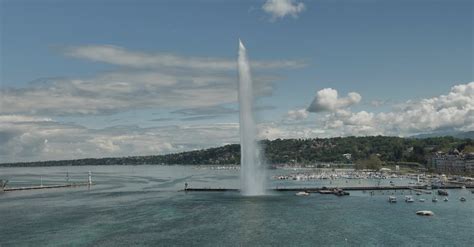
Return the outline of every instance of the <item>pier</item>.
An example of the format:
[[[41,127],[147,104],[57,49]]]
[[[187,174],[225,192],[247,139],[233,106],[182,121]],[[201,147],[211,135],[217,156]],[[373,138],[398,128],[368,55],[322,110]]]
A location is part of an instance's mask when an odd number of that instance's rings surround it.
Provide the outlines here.
[[[415,191],[416,192],[427,194],[432,194],[432,191],[430,190],[418,189],[412,188],[411,190]]]
[[[92,180],[92,174],[90,170],[88,173],[88,180],[87,182],[79,183],[71,183],[55,185],[43,185],[43,177],[41,177],[41,184],[39,185],[34,186],[16,187],[6,187],[8,180],[4,181],[5,180],[0,180],[0,192],[11,192],[18,191],[35,190],[48,189],[65,188],[69,188],[87,186],[91,186],[93,185]],[[69,180],[69,176],[67,173],[67,177],[66,180],[68,181]]]
[[[234,191],[236,192],[240,191],[240,189],[224,188],[187,188],[183,190],[180,191],[188,191],[205,192],[205,191],[218,192]]]
[[[60,188],[64,188],[79,187],[84,186],[89,186],[92,184],[86,183],[76,183],[78,184],[73,184],[55,185],[32,186],[24,187],[16,187],[8,188],[8,187],[3,189],[4,192],[23,191],[28,190],[50,189]]]
[[[347,191],[373,191],[396,190],[410,190],[417,191],[422,193],[431,194],[431,191],[427,189],[427,186],[349,186],[341,187],[291,187],[283,188],[279,187],[268,190],[282,192],[293,192],[304,191],[310,193],[323,193],[326,191],[332,191],[336,189]],[[186,188],[180,191],[201,192],[225,192],[232,191],[237,192],[241,190],[233,188]],[[447,185],[443,186],[439,186],[437,189],[462,189],[462,186],[458,185]],[[474,188],[474,185],[470,185],[465,188]]]

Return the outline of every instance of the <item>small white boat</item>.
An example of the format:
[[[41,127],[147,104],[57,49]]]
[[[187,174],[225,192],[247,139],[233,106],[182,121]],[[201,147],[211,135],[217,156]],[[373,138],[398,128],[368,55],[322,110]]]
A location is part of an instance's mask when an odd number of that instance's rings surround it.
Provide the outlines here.
[[[297,192],[296,195],[299,196],[307,196],[311,195],[307,192],[303,191],[299,192]]]
[[[464,197],[460,197],[460,201],[463,202],[467,201],[466,200],[466,198]]]
[[[446,202],[448,201],[448,198],[446,197],[442,200]]]
[[[432,200],[432,202],[438,202],[438,199],[435,197],[433,197]]]
[[[396,203],[397,202],[397,198],[394,196],[389,196],[388,202],[389,201],[391,203]]]
[[[419,201],[420,202],[425,202],[425,199],[424,198],[420,198]]]
[[[410,196],[405,196],[405,201],[408,203],[414,202],[414,199]]]
[[[417,211],[416,213],[417,215],[426,216],[434,216],[434,213],[432,211],[424,210],[420,210],[422,211]]]

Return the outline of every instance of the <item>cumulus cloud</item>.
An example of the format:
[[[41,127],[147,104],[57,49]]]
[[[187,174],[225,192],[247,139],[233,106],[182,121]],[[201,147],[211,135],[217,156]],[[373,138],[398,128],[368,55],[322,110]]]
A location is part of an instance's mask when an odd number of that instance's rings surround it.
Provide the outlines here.
[[[292,120],[302,120],[307,118],[308,116],[308,111],[305,109],[299,109],[297,110],[292,110],[288,111],[287,115],[287,119]]]
[[[13,114],[9,115],[0,115],[0,160],[4,162],[19,161],[61,159],[113,156],[146,155],[184,151],[239,142],[239,123],[220,124],[216,123],[171,125],[159,127],[120,126],[97,129],[91,129],[80,125],[69,123],[60,123],[48,117]],[[391,135],[404,136],[427,132],[446,130],[460,130],[465,131],[474,130],[474,82],[454,86],[447,94],[415,101],[408,101],[402,106],[391,111],[377,113],[365,111],[352,112],[348,109],[341,108],[321,114],[316,119],[316,123],[312,121],[302,122],[265,122],[258,125],[258,137],[262,139],[291,138],[308,138],[355,135]],[[198,110],[193,108],[176,113],[191,117],[208,112],[205,110]],[[308,113],[302,109],[291,112],[296,117],[305,118]],[[222,109],[223,113],[229,110]]]
[[[47,118],[39,117],[0,115],[0,162],[82,158],[95,157],[126,156],[135,155],[151,155],[182,151],[221,145],[227,143],[236,143],[238,139],[238,124],[219,124],[167,126],[148,128],[143,128],[136,126],[119,126],[100,129],[90,129],[79,125],[68,123],[60,123]]]
[[[333,112],[326,118],[325,128],[336,129],[343,135],[398,135],[405,136],[414,134],[449,130],[474,131],[474,82],[469,83],[453,86],[448,94],[438,96],[414,101],[409,101],[389,112],[372,113],[364,111],[356,112],[351,112],[347,110],[339,109]]]
[[[275,21],[274,20],[283,18],[286,16],[291,16],[295,18],[299,16],[297,15],[306,9],[304,3],[295,1],[296,0],[268,0],[263,4],[262,8],[265,12],[271,15],[271,20]]]
[[[307,111],[312,112],[322,112],[326,111],[333,112],[339,109],[342,109],[358,103],[362,100],[360,94],[353,92],[348,93],[347,97],[339,98],[337,90],[330,88],[325,88],[317,92],[315,97],[310,105],[307,109]]]
[[[63,48],[64,54],[68,56],[116,65],[135,68],[178,68],[185,69],[208,70],[236,70],[237,66],[235,59],[228,59],[212,57],[189,57],[166,53],[147,53],[136,51],[131,51],[119,46],[107,45],[87,45],[83,46],[75,46]],[[284,60],[276,60],[272,61],[253,61],[251,65],[253,69],[265,69],[288,68],[292,68],[304,66],[304,61]]]

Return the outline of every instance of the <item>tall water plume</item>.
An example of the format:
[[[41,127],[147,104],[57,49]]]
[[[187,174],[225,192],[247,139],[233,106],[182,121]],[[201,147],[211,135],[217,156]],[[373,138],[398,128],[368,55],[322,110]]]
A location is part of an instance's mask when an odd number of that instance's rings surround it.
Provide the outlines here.
[[[246,52],[246,48],[239,39],[238,71],[239,69],[239,98],[240,120],[240,134],[241,156],[241,194],[248,196],[265,195],[265,167],[260,156],[261,150],[256,138],[257,138],[257,130],[254,118],[254,105],[253,84],[251,76],[249,63]]]

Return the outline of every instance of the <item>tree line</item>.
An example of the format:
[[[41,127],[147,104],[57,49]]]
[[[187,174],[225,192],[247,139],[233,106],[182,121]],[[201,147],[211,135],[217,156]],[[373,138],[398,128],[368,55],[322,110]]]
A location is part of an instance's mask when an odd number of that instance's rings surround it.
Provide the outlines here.
[[[467,152],[474,150],[474,144],[472,139],[460,139],[452,137],[435,137],[422,139],[380,136],[370,136],[368,137],[347,137],[300,139],[287,139],[265,140],[260,141],[261,147],[264,153],[267,164],[313,164],[319,162],[354,163],[356,164],[365,161],[373,163],[375,159],[374,154],[381,162],[411,162],[426,165],[431,154],[438,151],[448,152],[454,149]],[[163,155],[134,156],[115,158],[93,158],[68,160],[10,163],[2,163],[0,166],[14,167],[29,166],[71,166],[94,165],[211,165],[240,165],[240,144],[231,144],[220,147]],[[351,154],[349,158],[342,154]]]

